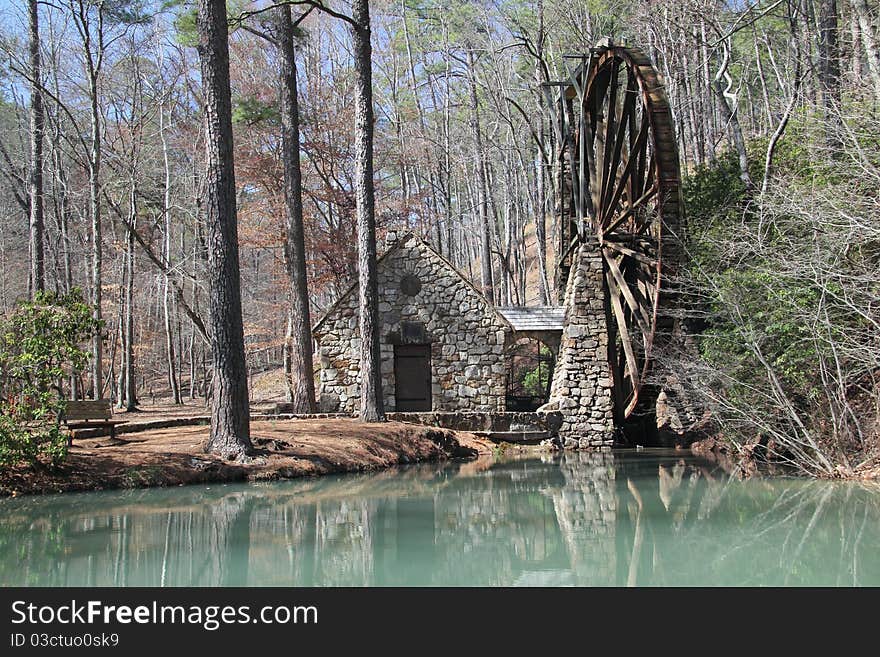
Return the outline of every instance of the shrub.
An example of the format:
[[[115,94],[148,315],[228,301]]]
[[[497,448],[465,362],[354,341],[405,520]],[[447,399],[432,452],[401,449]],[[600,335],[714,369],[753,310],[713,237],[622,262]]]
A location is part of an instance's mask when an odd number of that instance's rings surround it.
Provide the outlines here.
[[[778,151],[777,167],[765,194],[745,201],[733,178],[730,158],[722,157],[715,166],[696,170],[683,187],[690,218],[694,219],[687,244],[690,259],[683,271],[682,287],[688,291],[699,358],[682,359],[676,378],[708,408],[732,444],[748,445],[759,439],[768,445],[767,454],[811,474],[826,476],[852,472],[877,457],[877,420],[880,416],[880,390],[877,385],[880,368],[880,220],[880,156],[876,118],[846,116],[838,127],[845,150],[836,151],[826,145],[821,129],[815,136],[796,123]]]
[[[7,465],[23,462],[35,463],[42,455],[54,464],[66,457],[67,439],[60,427],[59,419],[65,408],[62,386],[64,377],[82,371],[88,361],[88,353],[79,346],[89,338],[98,327],[92,316],[92,308],[85,303],[78,289],[68,294],[38,293],[32,301],[20,302],[11,313],[0,321],[0,464]]]

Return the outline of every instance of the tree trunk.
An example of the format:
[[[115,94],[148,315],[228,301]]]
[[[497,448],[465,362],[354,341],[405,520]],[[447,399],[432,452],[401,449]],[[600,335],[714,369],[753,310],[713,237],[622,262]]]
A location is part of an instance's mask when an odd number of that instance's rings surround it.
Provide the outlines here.
[[[212,420],[211,431],[206,450],[230,459],[242,459],[251,451],[247,374],[245,362],[241,300],[231,109],[227,16],[224,0],[199,0],[198,14],[199,52],[205,100],[207,165],[205,222],[207,230],[208,252],[207,273],[209,288],[213,382],[211,409]]]
[[[835,149],[841,146],[835,127],[839,122],[839,114],[841,98],[841,89],[838,35],[838,16],[836,0],[821,0],[819,6],[819,83],[822,100],[826,134],[826,142]]]
[[[120,380],[118,405],[130,412],[137,410],[136,385],[136,376],[134,358],[134,310],[133,306],[135,250],[134,232],[137,227],[137,218],[138,214],[137,201],[138,197],[135,179],[133,173],[129,197],[129,220],[132,230],[126,231],[125,250],[123,255],[125,268],[124,281],[122,329],[122,361],[120,369]]]
[[[725,78],[729,64],[729,47],[725,47],[723,54],[723,61],[711,85],[712,91],[714,92],[721,115],[727,125],[728,134],[737,152],[740,170],[740,177],[747,190],[751,190],[754,186],[750,174],[748,156],[745,141],[738,118],[738,108],[729,104],[721,81]]]
[[[537,191],[537,197],[535,217],[540,301],[542,305],[548,305],[550,301],[550,292],[546,261],[547,254],[546,239],[546,214],[547,202],[544,155],[545,147],[544,143],[543,90],[540,85],[548,81],[543,74],[543,55],[544,35],[543,0],[538,0],[537,6],[538,18],[538,24],[536,40],[536,55],[535,78],[537,89],[537,100],[539,112],[539,125],[538,129],[539,149],[538,155],[539,163],[536,173]]]
[[[366,422],[383,421],[385,416],[380,375],[379,329],[375,221],[375,204],[373,182],[373,136],[374,122],[372,98],[371,38],[369,7],[368,0],[352,0],[352,34],[355,62],[355,153],[356,167],[355,178],[358,248],[361,354],[361,399],[360,418]]]
[[[125,406],[127,411],[137,411],[136,376],[134,359],[133,284],[135,257],[133,236],[129,233],[126,242],[126,263],[127,275],[125,295],[125,313],[124,336],[125,347],[123,357]]]
[[[162,151],[164,176],[163,183],[163,196],[162,211],[164,235],[163,246],[163,260],[170,269],[172,263],[171,244],[171,170],[169,160],[165,120],[165,103],[163,97],[158,105],[159,134]],[[176,354],[172,321],[171,292],[171,283],[168,268],[163,275],[163,321],[165,337],[165,346],[167,366],[167,373],[172,402],[175,406],[182,404],[182,400],[178,375],[179,369],[175,364]],[[162,56],[160,47],[158,57],[161,66]]]
[[[481,234],[481,283],[483,295],[494,305],[494,288],[490,239],[490,229],[488,217],[488,187],[480,122],[476,80],[475,64],[473,52],[469,50],[467,54],[471,128],[474,139],[475,155],[475,168],[477,176],[478,209]]]
[[[103,391],[103,349],[101,324],[102,320],[102,223],[100,197],[100,171],[102,160],[102,139],[98,84],[103,58],[103,6],[98,6],[99,17],[97,31],[93,35],[81,1],[80,23],[84,37],[83,46],[87,72],[88,91],[90,104],[90,139],[88,159],[89,194],[89,213],[91,220],[91,261],[93,293],[92,297],[93,317],[98,326],[92,336],[91,393],[93,399],[100,399]],[[97,56],[92,51],[92,40],[97,37]]]
[[[859,26],[868,66],[870,72],[877,101],[880,102],[880,48],[872,21],[872,17],[869,9],[866,0],[850,0],[853,9],[858,18]]]
[[[29,221],[30,243],[30,270],[31,274],[30,287],[32,293],[42,292],[45,286],[43,237],[44,231],[43,161],[44,114],[40,89],[41,72],[39,24],[37,0],[30,0],[29,5],[31,82],[30,87],[30,154],[29,191],[30,216]]]
[[[290,5],[284,5],[279,8],[278,42],[281,64],[280,76],[284,186],[287,220],[285,258],[290,287],[289,329],[286,344],[287,384],[294,413],[312,413],[315,409],[315,396],[310,313],[303,219],[302,176],[299,147],[300,139],[297,75]]]

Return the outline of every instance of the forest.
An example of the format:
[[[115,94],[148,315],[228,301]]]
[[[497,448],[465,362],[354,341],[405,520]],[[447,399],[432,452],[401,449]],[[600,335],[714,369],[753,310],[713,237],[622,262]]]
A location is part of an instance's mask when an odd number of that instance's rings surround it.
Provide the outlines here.
[[[211,433],[218,452],[241,455],[234,435],[247,433],[248,375],[270,362],[285,371],[278,384],[302,412],[314,411],[310,327],[359,277],[364,304],[371,304],[368,270],[387,231],[413,231],[427,241],[499,307],[555,305],[561,247],[552,159],[545,89],[604,37],[644,49],[664,79],[679,147],[686,225],[675,285],[683,292],[677,338],[658,356],[654,376],[677,411],[673,428],[720,434],[736,453],[771,455],[813,476],[848,476],[879,466],[880,445],[880,4],[874,0],[330,0],[197,2],[186,0],[0,0],[0,313],[5,319],[3,393],[16,386],[10,364],[26,350],[21,314],[29,299],[64,301],[88,347],[73,370],[53,371],[63,396],[109,398],[122,410],[158,401],[173,404],[242,400]],[[245,351],[235,355],[237,312]],[[365,419],[381,418],[381,408],[365,406]],[[231,95],[222,95],[225,61]],[[233,223],[215,221],[231,210]]]

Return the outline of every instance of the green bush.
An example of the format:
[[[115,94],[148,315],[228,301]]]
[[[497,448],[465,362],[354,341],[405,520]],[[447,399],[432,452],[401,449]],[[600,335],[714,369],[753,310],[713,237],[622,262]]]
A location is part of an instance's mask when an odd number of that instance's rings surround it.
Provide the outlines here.
[[[698,354],[682,367],[679,378],[691,382],[695,398],[705,402],[731,442],[770,438],[777,456],[806,472],[830,475],[838,465],[846,471],[871,457],[876,432],[878,352],[878,273],[880,269],[880,224],[877,219],[880,148],[876,119],[856,114],[834,127],[795,118],[777,149],[771,176],[765,191],[747,193],[739,179],[737,161],[732,154],[721,155],[713,165],[695,168],[683,183],[684,202],[688,212],[687,259],[681,270],[682,288]],[[750,142],[751,163],[762,162],[767,139]],[[826,135],[835,129],[844,148],[835,148]],[[751,171],[757,184],[764,172]]]
[[[9,465],[23,462],[34,463],[42,456],[54,464],[66,457],[67,439],[59,425],[59,418],[65,407],[61,383],[65,376],[82,371],[88,361],[88,353],[80,347],[97,328],[90,306],[84,302],[80,290],[75,290],[68,294],[38,293],[32,301],[20,302],[10,315],[0,320],[0,464]]]
[[[522,384],[523,389],[530,395],[539,397],[545,395],[548,388],[550,374],[553,366],[552,363],[539,363],[534,368],[529,370],[523,375]],[[547,358],[552,356],[552,351],[545,345],[541,343],[539,352],[542,357]]]

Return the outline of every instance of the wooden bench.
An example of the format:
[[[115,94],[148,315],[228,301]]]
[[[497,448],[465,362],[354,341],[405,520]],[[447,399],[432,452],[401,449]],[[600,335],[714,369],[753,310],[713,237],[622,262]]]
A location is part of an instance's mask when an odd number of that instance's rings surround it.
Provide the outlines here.
[[[94,400],[68,401],[66,409],[62,417],[62,421],[71,432],[68,438],[68,444],[72,445],[73,431],[82,428],[98,428],[109,427],[111,438],[115,438],[115,426],[128,422],[124,420],[113,420],[111,400],[107,399]]]

